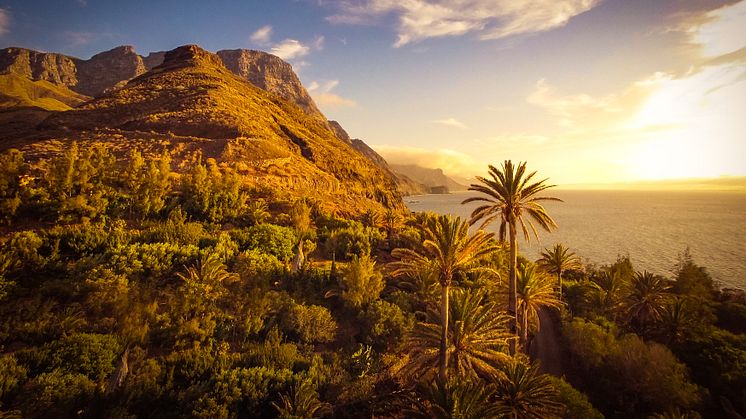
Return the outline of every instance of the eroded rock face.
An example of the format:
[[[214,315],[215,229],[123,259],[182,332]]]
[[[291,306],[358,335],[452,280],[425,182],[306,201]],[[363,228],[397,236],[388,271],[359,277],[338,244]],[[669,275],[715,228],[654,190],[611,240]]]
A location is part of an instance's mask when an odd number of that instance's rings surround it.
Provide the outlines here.
[[[136,54],[132,46],[121,46],[105,52],[100,53],[87,60],[83,60],[55,53],[44,53],[26,49],[13,47],[0,50],[0,72],[5,72],[26,77],[34,81],[44,80],[59,85],[63,85],[78,93],[90,96],[98,96],[121,83],[147,72],[142,57]]]
[[[122,46],[97,54],[85,60],[54,53],[44,53],[22,48],[13,47],[0,50],[0,71],[26,77],[34,81],[45,80],[58,85],[64,85],[74,91],[88,96],[97,97],[108,91],[122,87],[130,80],[163,64],[166,59],[167,51],[152,52],[145,57],[139,56],[132,46]],[[230,71],[260,88],[296,104],[307,114],[321,121],[325,119],[289,64],[278,57],[265,52],[242,49],[236,50],[223,50],[216,53],[220,60]],[[185,53],[185,47],[179,47],[179,53]]]
[[[234,50],[220,50],[217,54],[229,70],[262,89],[294,103],[300,106],[306,114],[323,119],[323,115],[317,107],[293,70],[291,65],[274,55],[259,51],[242,49]]]
[[[0,72],[4,72],[16,75],[23,76],[35,81],[43,80],[56,84],[71,87],[78,84],[76,59],[60,54],[39,52],[23,48],[10,47],[0,50]]]
[[[146,72],[146,68],[142,58],[137,54],[132,46],[121,46],[111,50],[94,55],[91,59],[78,61],[78,74],[79,84],[72,89],[84,94],[95,97],[102,94],[122,81],[129,80]]]

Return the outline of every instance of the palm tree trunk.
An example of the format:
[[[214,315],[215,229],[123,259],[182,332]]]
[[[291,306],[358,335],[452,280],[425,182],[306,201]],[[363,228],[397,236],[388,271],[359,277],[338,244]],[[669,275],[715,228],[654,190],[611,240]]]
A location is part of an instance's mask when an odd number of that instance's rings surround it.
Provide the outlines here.
[[[561,276],[562,272],[561,268],[558,272],[558,296],[560,303],[562,300],[562,281]]]
[[[447,343],[449,308],[449,297],[448,293],[449,285],[442,285],[441,302],[441,320],[442,324],[441,329],[441,337],[439,359],[439,377],[444,383],[447,382],[447,364],[448,360],[447,351]]]
[[[517,333],[516,326],[516,304],[517,300],[516,287],[517,279],[516,274],[517,254],[516,231],[515,220],[510,220],[509,224],[510,244],[509,282],[508,313],[510,317],[509,324],[510,332],[515,336]],[[510,356],[515,355],[516,351],[516,344],[515,339],[510,339],[509,348]]]
[[[525,353],[528,354],[527,337],[528,323],[527,318],[528,306],[524,303],[521,313],[522,316],[521,321],[521,345]]]

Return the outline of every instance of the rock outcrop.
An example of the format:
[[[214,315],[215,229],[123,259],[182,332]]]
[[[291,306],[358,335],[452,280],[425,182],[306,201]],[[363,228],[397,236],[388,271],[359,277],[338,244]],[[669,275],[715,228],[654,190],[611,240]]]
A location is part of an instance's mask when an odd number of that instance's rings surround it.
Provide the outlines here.
[[[291,65],[274,55],[259,51],[242,49],[234,50],[220,50],[217,54],[229,70],[260,88],[299,105],[308,115],[325,120],[323,115],[314,102],[294,72]]]

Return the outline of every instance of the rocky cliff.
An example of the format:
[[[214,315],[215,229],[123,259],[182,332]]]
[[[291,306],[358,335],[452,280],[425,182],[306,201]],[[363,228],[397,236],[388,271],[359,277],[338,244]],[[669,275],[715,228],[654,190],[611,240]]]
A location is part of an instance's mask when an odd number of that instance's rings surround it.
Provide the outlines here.
[[[299,80],[291,65],[274,55],[259,51],[242,49],[234,50],[220,50],[217,54],[229,70],[260,88],[297,104],[309,115],[325,120],[323,115]]]
[[[457,182],[445,175],[442,169],[434,169],[426,168],[416,165],[411,164],[407,165],[397,164],[390,164],[392,171],[398,175],[404,175],[411,179],[428,187],[432,193],[443,193],[466,190],[469,188]]]

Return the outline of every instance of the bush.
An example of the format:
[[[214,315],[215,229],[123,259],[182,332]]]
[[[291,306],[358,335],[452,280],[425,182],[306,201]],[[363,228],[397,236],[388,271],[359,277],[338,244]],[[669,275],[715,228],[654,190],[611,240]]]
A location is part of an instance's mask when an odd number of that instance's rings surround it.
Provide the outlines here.
[[[108,264],[118,273],[130,276],[139,276],[143,278],[150,278],[157,279],[196,262],[200,255],[199,248],[191,245],[183,246],[167,243],[135,243],[112,249],[108,254]]]
[[[597,325],[577,319],[566,325],[564,333],[567,348],[570,354],[575,369],[580,375],[583,382],[593,385],[583,389],[590,395],[594,405],[606,412],[622,412],[629,415],[649,415],[654,413],[667,411],[677,407],[682,408],[696,407],[700,401],[700,389],[688,380],[686,367],[664,346],[656,343],[646,343],[634,334],[625,335],[617,339],[614,333]]]
[[[26,368],[18,363],[13,355],[4,355],[0,357],[0,403],[13,393],[26,378],[28,372]]]
[[[274,255],[263,253],[255,249],[250,249],[239,254],[236,260],[235,269],[240,275],[242,279],[252,285],[269,286],[269,281],[276,276],[284,272],[285,266]]]
[[[382,300],[376,300],[369,305],[367,309],[358,315],[358,320],[361,326],[362,336],[364,342],[372,346],[376,351],[381,352],[393,350],[402,344],[404,338],[412,328],[414,323],[412,316],[404,313],[398,306]]]
[[[285,322],[285,331],[290,334],[295,334],[302,342],[309,343],[318,343],[329,342],[333,340],[335,336],[337,328],[336,322],[327,308],[320,306],[312,305],[308,306],[300,304],[293,304],[290,308],[288,315]]]
[[[41,374],[33,380],[32,394],[26,400],[29,405],[25,413],[32,413],[28,416],[37,417],[73,417],[78,416],[95,394],[96,384],[85,375],[80,373],[72,373],[60,369],[56,369],[48,373]]]
[[[274,256],[281,261],[286,262],[290,261],[294,255],[293,249],[296,241],[296,234],[292,228],[279,226],[271,224],[260,224],[246,229],[246,233],[245,238],[238,238],[240,250],[253,249]]]
[[[347,259],[351,258],[355,255],[360,256],[369,253],[383,241],[384,237],[382,233],[377,229],[369,227],[364,227],[360,222],[350,222],[349,226],[336,230],[330,232],[326,241],[326,249],[329,256],[334,256],[341,259]]]
[[[49,363],[53,368],[72,373],[79,373],[98,381],[104,379],[115,370],[115,362],[121,354],[121,346],[115,337],[111,335],[76,333],[51,343],[48,347],[50,355]]]
[[[548,376],[551,383],[558,392],[560,402],[565,405],[566,409],[563,418],[566,419],[602,419],[605,417],[597,410],[592,405],[585,394],[576,389],[562,378],[552,376]]]
[[[376,263],[367,253],[359,257],[354,255],[351,262],[342,270],[340,279],[341,297],[346,304],[357,309],[364,307],[378,299],[385,286],[385,282],[382,273],[376,269]]]

